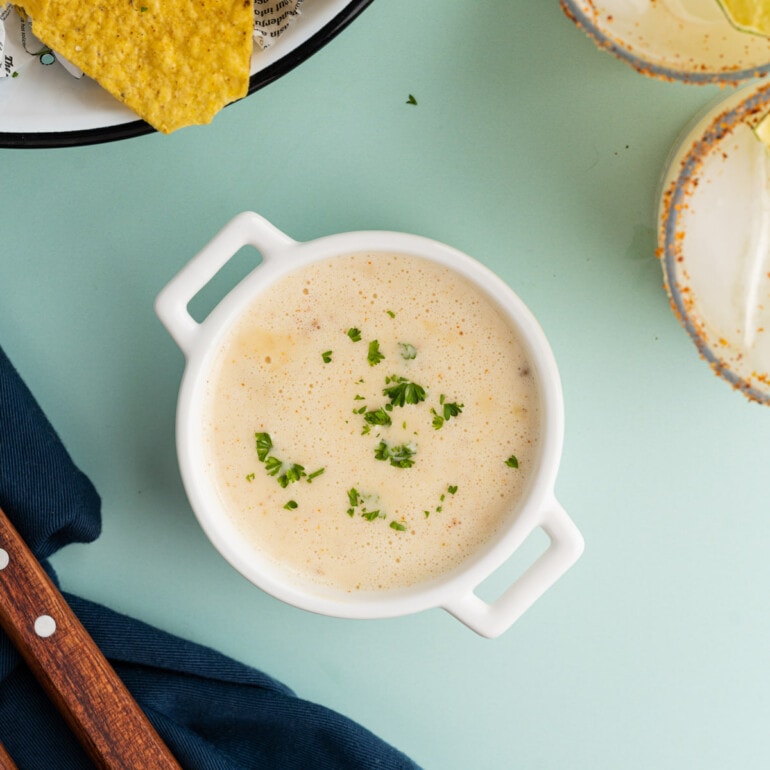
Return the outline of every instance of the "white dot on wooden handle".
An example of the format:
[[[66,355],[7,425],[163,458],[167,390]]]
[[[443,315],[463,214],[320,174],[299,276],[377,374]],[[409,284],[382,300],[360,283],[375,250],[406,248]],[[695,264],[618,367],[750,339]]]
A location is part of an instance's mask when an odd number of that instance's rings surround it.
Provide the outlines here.
[[[56,622],[50,615],[40,615],[35,621],[34,628],[35,632],[39,637],[44,638],[52,636],[56,630]]]
[[[0,570],[4,569],[8,566],[10,559],[8,552],[0,547]]]

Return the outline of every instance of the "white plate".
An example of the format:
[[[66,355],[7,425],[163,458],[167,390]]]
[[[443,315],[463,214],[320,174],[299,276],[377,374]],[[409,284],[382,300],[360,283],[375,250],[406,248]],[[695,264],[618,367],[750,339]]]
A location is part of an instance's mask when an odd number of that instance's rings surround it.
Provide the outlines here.
[[[22,77],[0,79],[0,147],[43,148],[84,145],[118,140],[152,132],[152,128],[93,81],[86,78],[75,79],[58,63],[48,66],[26,66]],[[366,8],[372,0],[305,0],[300,13],[286,32],[266,50],[255,53],[252,60],[249,94],[272,82],[310,57],[340,32]]]

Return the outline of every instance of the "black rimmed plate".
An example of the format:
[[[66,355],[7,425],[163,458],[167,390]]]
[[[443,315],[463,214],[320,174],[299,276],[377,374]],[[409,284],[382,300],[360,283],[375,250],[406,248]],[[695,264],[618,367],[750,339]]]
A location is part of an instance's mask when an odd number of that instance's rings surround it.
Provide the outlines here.
[[[127,108],[115,100],[92,80],[72,78],[61,66],[46,66],[43,61],[40,66],[26,67],[22,77],[0,81],[0,148],[47,148],[79,146],[121,140],[153,132],[153,128]],[[255,54],[252,60],[249,95],[279,78],[312,56],[344,29],[370,4],[373,0],[304,0],[300,13],[286,32],[267,49]]]

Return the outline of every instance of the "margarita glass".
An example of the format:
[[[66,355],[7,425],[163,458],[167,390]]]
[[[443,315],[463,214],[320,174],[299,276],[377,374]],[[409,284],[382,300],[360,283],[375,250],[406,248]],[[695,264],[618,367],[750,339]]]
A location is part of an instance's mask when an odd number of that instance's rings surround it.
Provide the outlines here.
[[[770,405],[770,151],[754,130],[756,126],[770,111],[770,83],[758,83],[740,89],[708,110],[694,125],[674,151],[663,180],[659,206],[659,252],[672,308],[713,370],[754,401]]]
[[[717,0],[560,0],[565,13],[602,48],[611,52],[644,74],[665,79],[693,83],[736,83],[770,73],[770,38],[737,29],[728,19]]]

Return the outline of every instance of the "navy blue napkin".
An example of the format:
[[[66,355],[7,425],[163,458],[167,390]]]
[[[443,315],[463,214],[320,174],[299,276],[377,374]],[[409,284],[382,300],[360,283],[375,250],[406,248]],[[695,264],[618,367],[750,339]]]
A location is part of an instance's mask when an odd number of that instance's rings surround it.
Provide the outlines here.
[[[353,769],[412,770],[417,766],[407,757],[353,721],[325,707],[303,700],[274,678],[212,650],[171,635],[82,598],[65,593],[66,599],[183,767],[192,770],[241,770],[254,768]],[[48,572],[56,578],[46,558],[70,542],[92,542],[100,533],[100,498],[88,478],[76,467],[50,423],[0,347],[0,505]],[[94,767],[7,638],[0,631],[0,739],[21,770],[84,770]]]

